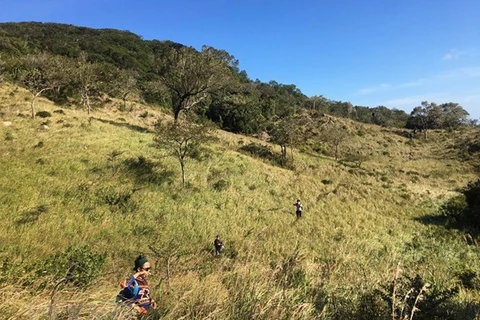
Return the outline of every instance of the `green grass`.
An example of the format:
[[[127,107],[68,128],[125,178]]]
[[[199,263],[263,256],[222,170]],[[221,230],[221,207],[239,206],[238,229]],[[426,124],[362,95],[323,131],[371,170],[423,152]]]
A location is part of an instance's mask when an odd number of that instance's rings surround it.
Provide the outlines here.
[[[160,315],[168,319],[349,319],[361,296],[391,281],[399,262],[405,274],[418,274],[441,290],[455,286],[461,289],[455,301],[462,306],[480,303],[479,289],[463,288],[458,275],[470,269],[478,279],[480,272],[478,249],[467,245],[461,233],[431,222],[424,217],[436,215],[440,204],[476,176],[468,163],[457,160],[453,150],[441,147],[451,143],[451,137],[439,132],[431,132],[429,141],[416,140],[413,148],[407,139],[375,126],[357,125],[364,132],[341,147],[343,152],[368,151],[368,158],[359,168],[334,162],[332,158],[295,151],[295,170],[284,169],[238,151],[240,146],[257,140],[223,132],[217,132],[219,140],[207,146],[209,156],[203,161],[189,160],[186,167],[188,186],[182,189],[179,163],[153,148],[152,117],[145,121],[140,115],[145,113],[166,117],[158,111],[143,105],[130,114],[107,106],[96,111],[90,121],[85,111],[67,108],[64,115],[52,111],[60,108],[42,99],[36,109],[52,112],[48,131],[38,129],[44,120],[18,116],[17,111],[29,115],[23,91],[4,86],[0,92],[0,109],[3,121],[13,121],[12,126],[0,126],[0,259],[3,263],[1,282],[4,304],[0,311],[7,318],[47,319],[50,306],[58,318],[112,319],[118,284],[131,270],[133,259],[141,252],[147,253],[156,269],[151,280],[154,294],[160,305]],[[90,245],[92,251],[108,256],[94,287],[102,288],[86,290],[63,287],[52,303],[50,296],[51,287],[42,290],[13,284],[32,279],[34,267],[72,246]],[[211,255],[213,237],[220,232],[226,244],[225,254],[219,259]],[[305,205],[304,218],[295,221],[293,203],[299,197]],[[466,306],[462,312],[466,320],[472,314]],[[410,161],[405,156],[410,152],[415,155]]]

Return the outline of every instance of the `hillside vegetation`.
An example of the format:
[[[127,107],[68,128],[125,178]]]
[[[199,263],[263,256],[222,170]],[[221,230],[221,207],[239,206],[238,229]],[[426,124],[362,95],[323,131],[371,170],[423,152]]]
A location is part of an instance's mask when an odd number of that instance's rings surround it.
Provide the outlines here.
[[[2,296],[0,319],[121,319],[114,304],[119,282],[130,273],[134,258],[140,253],[146,253],[155,268],[150,280],[159,308],[150,318],[181,319],[399,319],[402,311],[411,319],[478,319],[480,303],[480,272],[478,247],[462,232],[444,227],[440,206],[477,176],[471,162],[460,160],[457,142],[460,136],[469,136],[471,128],[448,132],[440,130],[430,132],[427,140],[399,135],[397,130],[331,117],[329,121],[342,125],[353,135],[340,146],[341,154],[363,154],[364,158],[350,161],[342,156],[341,161],[317,152],[315,143],[293,150],[293,165],[288,169],[260,156],[245,151],[250,144],[280,153],[279,147],[254,138],[216,130],[217,140],[204,145],[204,152],[187,161],[187,185],[182,186],[178,161],[153,146],[154,126],[157,120],[172,117],[145,104],[137,103],[125,109],[121,100],[112,99],[90,114],[73,107],[60,107],[40,97],[36,109],[50,113],[31,119],[28,112],[29,92],[4,82],[0,88],[0,225],[0,283]],[[227,247],[221,257],[212,256],[212,242],[215,234],[221,234]],[[304,202],[305,212],[301,219],[295,220],[293,203],[298,197]]]

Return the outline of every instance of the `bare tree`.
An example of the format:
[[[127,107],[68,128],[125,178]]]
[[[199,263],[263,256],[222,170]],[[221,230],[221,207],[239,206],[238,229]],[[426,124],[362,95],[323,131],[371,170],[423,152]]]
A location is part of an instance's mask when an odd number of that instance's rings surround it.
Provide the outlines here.
[[[87,109],[87,113],[90,114],[91,112],[91,99],[97,95],[99,91],[100,81],[100,69],[98,64],[94,63],[88,61],[86,53],[82,52],[78,61],[77,70],[77,86],[80,93],[81,99],[83,106]]]
[[[156,135],[154,139],[156,146],[160,149],[166,150],[170,156],[176,157],[181,167],[182,183],[185,188],[186,183],[186,173],[185,166],[187,158],[195,153],[200,151],[200,145],[212,139],[210,134],[212,129],[209,126],[197,124],[184,120],[162,124],[164,123],[159,123],[156,128]]]
[[[119,92],[123,102],[123,106],[126,110],[126,103],[127,97],[137,91],[137,81],[138,73],[134,71],[119,69],[117,69],[115,73],[116,75],[115,83],[116,85],[115,91]]]
[[[322,127],[321,140],[325,142],[329,145],[334,149],[334,156],[336,162],[339,157],[339,149],[340,145],[346,141],[350,136],[347,129],[343,126],[337,123],[333,123]]]

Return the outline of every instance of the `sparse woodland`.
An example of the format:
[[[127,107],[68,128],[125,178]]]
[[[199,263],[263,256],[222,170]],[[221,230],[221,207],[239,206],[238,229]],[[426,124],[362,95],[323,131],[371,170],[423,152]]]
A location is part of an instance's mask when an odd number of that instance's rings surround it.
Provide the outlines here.
[[[0,28],[0,202],[0,319],[128,319],[114,304],[120,281],[131,272],[133,259],[141,252],[148,256],[154,270],[150,282],[158,308],[145,319],[480,319],[480,160],[480,132],[476,122],[456,103],[419,102],[409,114],[393,108],[356,106],[318,96],[308,97],[293,85],[252,81],[231,54],[205,45],[200,51],[169,41],[146,41],[130,32],[106,29],[100,30],[55,24],[1,23]],[[221,234],[226,248],[220,256],[214,256],[212,243],[216,234]],[[297,221],[292,203],[300,197],[306,211]]]

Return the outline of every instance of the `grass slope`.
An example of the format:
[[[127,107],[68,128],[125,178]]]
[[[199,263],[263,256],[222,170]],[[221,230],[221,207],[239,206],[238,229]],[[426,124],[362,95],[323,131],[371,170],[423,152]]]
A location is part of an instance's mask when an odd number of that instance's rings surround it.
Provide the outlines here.
[[[168,319],[341,319],[342,310],[352,309],[363,294],[390,282],[399,263],[405,274],[418,275],[441,289],[461,286],[458,303],[471,306],[480,303],[479,291],[462,287],[459,277],[465,270],[480,274],[478,249],[468,246],[461,233],[444,228],[429,217],[437,214],[439,205],[475,177],[471,167],[457,159],[451,147],[452,133],[432,132],[428,141],[409,140],[387,129],[344,121],[356,135],[341,149],[350,152],[361,151],[369,157],[360,167],[335,162],[332,158],[294,151],[296,170],[286,170],[240,152],[238,147],[251,142],[263,143],[252,138],[217,131],[218,141],[207,146],[208,152],[202,161],[187,161],[188,188],[181,188],[179,164],[153,147],[152,125],[163,113],[139,104],[130,112],[120,112],[114,102],[89,116],[82,110],[60,108],[41,98],[36,109],[52,112],[51,118],[28,119],[27,92],[3,84],[0,90],[0,165],[0,258],[2,265],[0,317],[38,319],[51,318],[114,319],[114,302],[120,279],[128,275],[133,259],[141,252],[147,253],[156,268],[151,280],[163,316]],[[64,286],[57,294],[50,285],[38,290],[32,270],[57,253],[88,244],[94,252],[106,253],[106,263],[99,278],[86,291]],[[220,258],[211,257],[211,244],[216,233],[221,234],[226,244],[226,253]],[[293,203],[299,197],[305,205],[304,218],[295,221]],[[26,279],[33,282],[29,288],[16,285]],[[46,120],[49,130],[43,130],[39,127]]]

